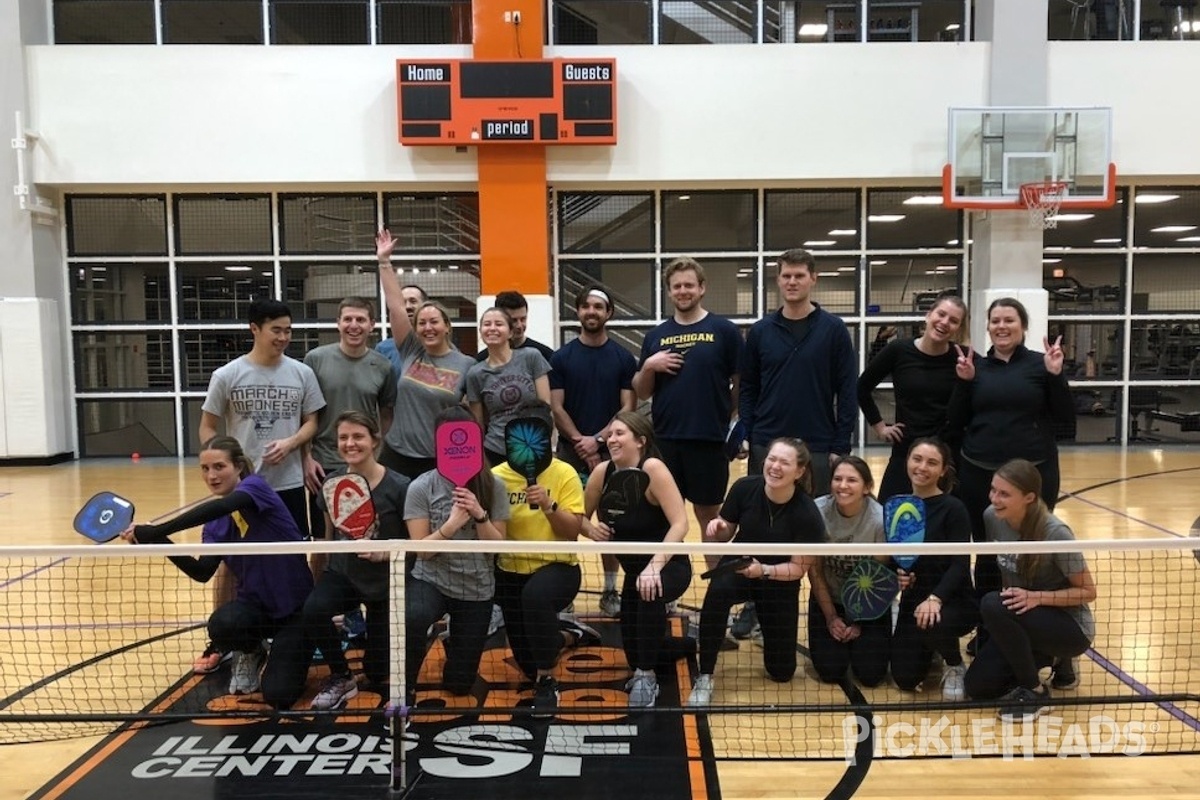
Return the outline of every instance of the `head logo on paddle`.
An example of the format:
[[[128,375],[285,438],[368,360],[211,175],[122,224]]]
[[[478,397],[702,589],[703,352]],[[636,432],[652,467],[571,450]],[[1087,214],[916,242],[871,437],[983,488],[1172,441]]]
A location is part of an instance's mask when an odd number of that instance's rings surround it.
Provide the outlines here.
[[[329,477],[322,486],[322,493],[325,504],[335,528],[351,539],[369,539],[376,538],[378,531],[377,517],[368,482],[362,475],[351,473]]]
[[[886,540],[890,543],[921,543],[925,541],[926,523],[926,511],[923,499],[914,495],[894,495],[887,500],[884,507],[884,513]],[[903,570],[910,570],[918,557],[913,555],[894,556],[894,561]]]
[[[551,445],[552,428],[549,422],[541,417],[526,416],[513,419],[505,426],[505,437],[506,459],[509,466],[526,479],[528,486],[536,483],[538,476],[550,466],[553,456]],[[530,508],[537,508],[531,502]]]
[[[438,425],[435,435],[436,463],[438,472],[457,487],[463,487],[483,469],[483,444],[481,428],[474,420],[448,420]]]
[[[135,510],[132,502],[111,492],[100,492],[89,499],[76,515],[73,522],[73,530],[100,544],[113,540],[133,522]]]
[[[855,566],[843,584],[842,593],[842,603],[851,622],[857,622],[877,619],[889,611],[892,603],[899,591],[899,583],[897,575],[886,566],[872,558],[863,558]]]

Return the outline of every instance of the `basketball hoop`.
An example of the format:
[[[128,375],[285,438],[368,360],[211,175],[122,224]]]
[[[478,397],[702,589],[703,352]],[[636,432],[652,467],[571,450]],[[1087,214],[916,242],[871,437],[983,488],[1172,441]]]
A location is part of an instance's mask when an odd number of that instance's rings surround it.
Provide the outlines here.
[[[1034,228],[1053,229],[1057,227],[1057,216],[1068,190],[1068,183],[1055,181],[1041,181],[1020,185],[1020,194],[1021,202],[1029,212],[1029,225]]]

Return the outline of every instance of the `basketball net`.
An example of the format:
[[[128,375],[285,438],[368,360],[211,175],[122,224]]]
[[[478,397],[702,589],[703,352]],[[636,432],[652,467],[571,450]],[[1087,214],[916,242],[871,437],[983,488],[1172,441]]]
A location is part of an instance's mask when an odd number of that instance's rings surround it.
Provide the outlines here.
[[[1022,184],[1020,188],[1020,199],[1029,213],[1029,224],[1031,228],[1052,229],[1057,228],[1057,216],[1068,190],[1068,182],[1045,181]]]

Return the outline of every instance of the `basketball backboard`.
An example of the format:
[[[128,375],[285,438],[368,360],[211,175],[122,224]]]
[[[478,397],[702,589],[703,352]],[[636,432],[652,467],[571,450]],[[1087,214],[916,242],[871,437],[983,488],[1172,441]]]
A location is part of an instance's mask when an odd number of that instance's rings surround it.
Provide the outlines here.
[[[1066,183],[1063,208],[1092,208],[1112,206],[1115,201],[1115,166],[1111,160],[1111,108],[1102,107],[983,107],[949,109],[948,161],[943,172],[943,198],[946,207],[974,209],[1026,209],[1020,187],[1036,183]]]

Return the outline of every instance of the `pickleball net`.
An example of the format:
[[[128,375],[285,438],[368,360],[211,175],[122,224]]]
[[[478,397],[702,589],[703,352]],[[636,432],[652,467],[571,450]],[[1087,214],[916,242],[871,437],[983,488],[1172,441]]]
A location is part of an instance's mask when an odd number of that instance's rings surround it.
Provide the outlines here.
[[[391,614],[389,684],[360,686],[359,696],[338,711],[314,712],[308,706],[328,671],[320,659],[311,664],[303,697],[291,710],[270,709],[256,694],[232,695],[229,664],[208,675],[193,675],[192,664],[209,640],[204,626],[212,604],[210,587],[193,582],[168,563],[163,554],[219,553],[213,546],[0,548],[0,577],[6,614],[0,628],[0,743],[11,744],[105,734],[129,725],[156,725],[184,720],[347,719],[396,722],[417,745],[464,725],[533,731],[529,742],[567,749],[594,740],[596,727],[684,719],[707,740],[710,756],[718,760],[843,759],[870,747],[876,757],[1200,753],[1200,678],[1195,676],[1197,624],[1195,540],[1164,540],[988,545],[907,545],[905,552],[980,554],[1053,550],[1082,552],[1097,583],[1095,642],[1074,662],[1078,686],[1052,690],[1051,710],[1023,728],[996,719],[997,700],[945,700],[936,662],[917,691],[900,691],[889,678],[870,688],[850,673],[834,684],[819,681],[809,660],[808,578],[799,595],[796,673],[780,683],[766,676],[761,631],[718,654],[710,700],[702,709],[686,705],[698,677],[694,641],[708,583],[700,579],[705,555],[720,551],[721,545],[646,546],[688,555],[694,567],[693,580],[668,617],[657,675],[660,693],[653,709],[632,709],[622,626],[598,610],[602,581],[599,550],[619,551],[620,545],[507,543],[510,552],[579,552],[584,586],[562,618],[563,629],[578,621],[599,636],[564,649],[553,673],[559,687],[558,704],[547,717],[531,715],[535,686],[517,668],[503,627],[486,640],[475,684],[466,696],[449,691],[443,679],[447,648],[455,635],[454,615],[423,630],[410,630],[403,614]],[[316,545],[244,545],[235,552],[280,555],[316,549],[388,552],[393,576],[402,574],[408,549],[440,550],[437,559],[496,550],[500,545],[481,543],[348,542]],[[410,635],[430,644],[416,684],[404,694],[404,643]],[[901,552],[898,546],[841,547],[803,547],[806,555],[847,558]],[[350,664],[361,676],[362,638],[346,635]],[[390,587],[392,608],[404,608],[411,594],[395,576]],[[784,553],[787,546],[757,545],[755,553]],[[488,750],[487,736],[460,745]],[[554,739],[534,734],[552,725]],[[959,640],[965,653],[971,635]]]

